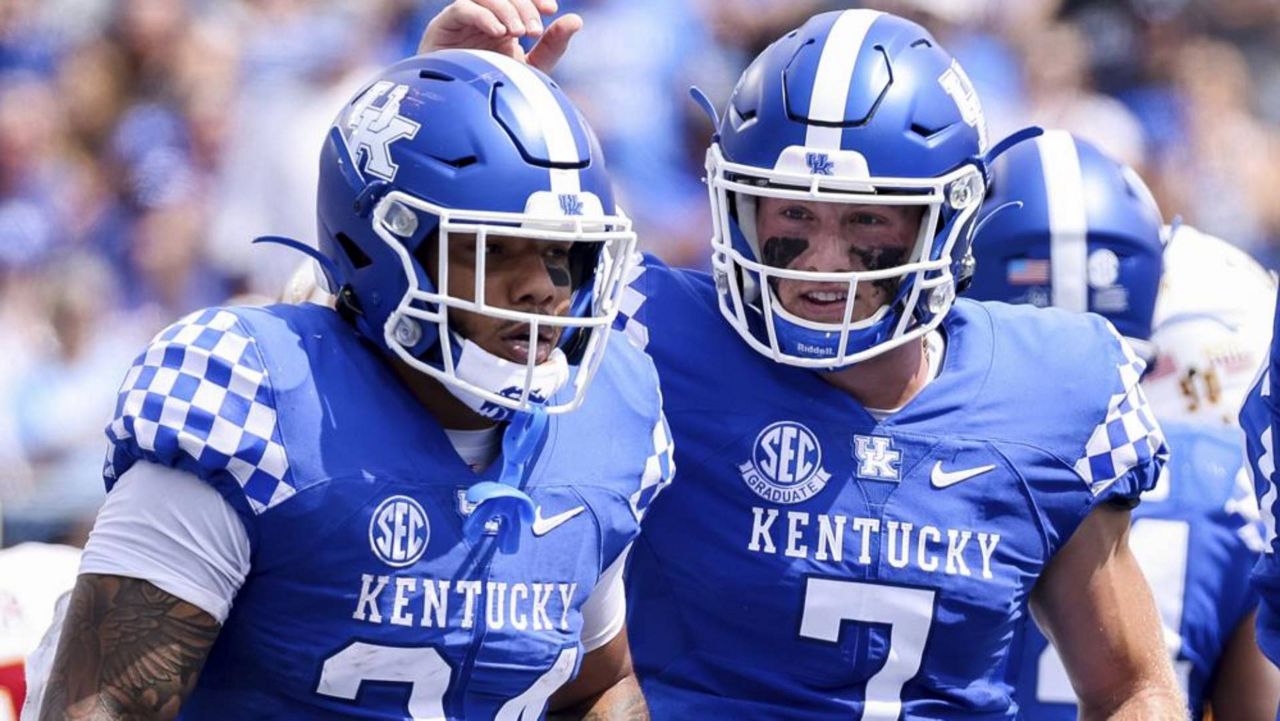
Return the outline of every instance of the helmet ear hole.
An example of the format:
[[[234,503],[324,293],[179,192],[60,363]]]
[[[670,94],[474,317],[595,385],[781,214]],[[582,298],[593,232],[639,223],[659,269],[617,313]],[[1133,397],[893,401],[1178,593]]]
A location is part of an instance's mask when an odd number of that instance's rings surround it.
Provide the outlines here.
[[[339,232],[334,235],[342,250],[347,257],[354,269],[359,270],[367,267],[372,264],[372,260],[369,255],[362,250],[356,242],[351,239],[348,235],[342,232]]]
[[[356,318],[363,315],[363,310],[358,298],[351,285],[344,285],[339,291],[337,295],[336,309],[341,317],[348,322],[354,322]]]

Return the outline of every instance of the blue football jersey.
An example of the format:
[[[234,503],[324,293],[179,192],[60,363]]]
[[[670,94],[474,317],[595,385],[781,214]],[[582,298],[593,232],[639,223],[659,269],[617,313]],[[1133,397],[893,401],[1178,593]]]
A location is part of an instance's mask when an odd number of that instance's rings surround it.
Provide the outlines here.
[[[1273,386],[1280,377],[1280,353],[1275,346],[1280,340],[1280,334],[1274,336],[1268,357],[1240,412],[1240,422],[1245,434],[1247,466],[1253,481],[1262,516],[1264,540],[1264,553],[1255,566],[1251,579],[1260,597],[1257,626],[1258,645],[1272,662],[1280,666],[1280,544],[1277,540],[1276,517],[1280,510],[1280,480],[1276,473],[1275,433],[1280,414]]]
[[[632,281],[620,325],[654,357],[661,379],[681,477],[652,507],[631,557],[628,576],[629,626],[634,658],[654,719],[1014,719],[1010,650],[1027,614],[1027,596],[1043,568],[1093,508],[1110,501],[1129,503],[1154,483],[1166,448],[1138,385],[1141,366],[1099,317],[960,300],[945,321],[946,353],[939,376],[905,407],[880,423],[850,397],[810,371],[774,363],[749,348],[719,315],[713,281],[704,274],[673,270],[649,259]]]
[[[197,313],[161,332],[128,372],[108,434],[112,445],[106,468],[108,486],[139,459],[189,471],[213,486],[239,513],[251,541],[251,569],[180,717],[184,719],[538,719],[551,693],[576,674],[581,658],[582,606],[601,574],[631,543],[649,503],[671,474],[670,449],[652,362],[621,338],[610,348],[584,405],[574,413],[554,416],[522,487],[537,506],[536,522],[523,528],[518,552],[500,553],[493,534],[470,544],[463,534],[466,488],[479,480],[497,480],[501,462],[478,475],[464,464],[433,417],[419,405],[385,360],[332,311],[316,305],[213,309]]]
[[[1172,457],[1156,488],[1143,495],[1143,503],[1135,509],[1129,544],[1152,588],[1176,671],[1193,718],[1201,719],[1216,666],[1231,635],[1256,606],[1257,599],[1248,582],[1249,571],[1261,553],[1262,533],[1257,504],[1243,467],[1238,430],[1187,423],[1163,423]],[[1026,718],[1038,721],[1073,721],[1077,718],[1076,699],[1059,657],[1034,624],[1030,622],[1021,653],[1021,672],[1018,678],[1018,701]]]

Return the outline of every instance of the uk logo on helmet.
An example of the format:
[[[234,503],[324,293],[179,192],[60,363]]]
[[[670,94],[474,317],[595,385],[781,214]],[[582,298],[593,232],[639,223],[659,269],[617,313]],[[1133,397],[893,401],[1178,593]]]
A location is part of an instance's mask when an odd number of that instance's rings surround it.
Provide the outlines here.
[[[370,521],[369,536],[372,551],[381,560],[392,567],[401,568],[415,563],[424,553],[429,541],[430,530],[427,516],[421,505],[415,499],[402,495],[387,497],[377,506]]]
[[[420,128],[420,124],[399,114],[401,104],[409,90],[408,86],[387,81],[380,81],[369,88],[353,104],[346,119],[348,150],[354,160],[363,152],[365,159],[363,171],[388,181],[393,181],[400,167],[391,158],[391,144],[399,140],[414,138]],[[385,96],[382,104],[375,108],[374,103]]]
[[[834,169],[834,164],[828,153],[812,152],[806,153],[806,163],[812,175],[833,175]]]
[[[559,194],[558,197],[561,210],[567,216],[583,216],[584,204],[581,198],[575,194]]]
[[[756,438],[751,459],[738,465],[739,471],[749,488],[764,499],[785,505],[799,503],[811,498],[822,490],[830,479],[830,475],[822,466],[822,451],[817,437],[804,425],[789,420],[768,425]]]

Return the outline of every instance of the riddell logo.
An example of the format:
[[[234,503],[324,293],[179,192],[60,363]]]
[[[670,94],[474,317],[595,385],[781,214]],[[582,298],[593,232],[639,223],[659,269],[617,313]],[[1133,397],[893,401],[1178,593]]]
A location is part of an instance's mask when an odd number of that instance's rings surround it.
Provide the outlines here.
[[[835,355],[835,350],[830,348],[818,346],[814,346],[803,343],[797,343],[797,349],[799,353],[811,356],[829,357]]]

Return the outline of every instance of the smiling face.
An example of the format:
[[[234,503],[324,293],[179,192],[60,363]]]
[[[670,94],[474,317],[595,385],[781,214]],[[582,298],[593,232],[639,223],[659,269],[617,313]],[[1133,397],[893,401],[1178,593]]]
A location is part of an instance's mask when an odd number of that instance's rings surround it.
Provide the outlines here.
[[[484,299],[486,304],[494,307],[544,315],[565,316],[569,312],[576,274],[571,264],[571,243],[489,236],[485,245]],[[529,356],[529,323],[499,319],[474,312],[452,309],[450,313],[451,326],[463,336],[493,355],[518,363],[526,363]],[[474,301],[476,297],[477,244],[474,236],[456,235],[450,237],[448,253],[448,296],[462,300]],[[545,363],[563,332],[563,327],[542,325],[539,330],[535,363]],[[437,242],[430,238],[427,243],[426,266],[429,274],[438,287],[439,272]]]
[[[813,272],[843,272],[880,270],[909,262],[917,240],[923,210],[920,206],[864,205],[759,197],[756,210],[756,225],[762,262],[770,267]],[[770,283],[778,300],[788,313],[809,321],[832,324],[843,323],[849,285],[839,282],[818,282],[790,279],[771,279]],[[870,317],[891,299],[902,281],[898,278],[857,283],[852,320],[857,321]]]

